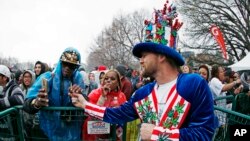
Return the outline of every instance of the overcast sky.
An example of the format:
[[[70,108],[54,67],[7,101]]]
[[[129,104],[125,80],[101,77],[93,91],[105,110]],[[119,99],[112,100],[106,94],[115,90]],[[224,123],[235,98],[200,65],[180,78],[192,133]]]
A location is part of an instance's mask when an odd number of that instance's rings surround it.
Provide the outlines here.
[[[57,62],[63,50],[67,47],[74,47],[78,49],[82,56],[82,62],[86,63],[86,58],[89,52],[88,48],[93,42],[93,41],[102,30],[105,27],[110,25],[113,17],[122,12],[126,14],[134,12],[135,10],[146,9],[152,12],[154,8],[161,10],[166,0],[0,0],[0,56],[7,57],[17,57],[21,62],[28,61],[34,62],[38,60],[44,61],[51,65]]]

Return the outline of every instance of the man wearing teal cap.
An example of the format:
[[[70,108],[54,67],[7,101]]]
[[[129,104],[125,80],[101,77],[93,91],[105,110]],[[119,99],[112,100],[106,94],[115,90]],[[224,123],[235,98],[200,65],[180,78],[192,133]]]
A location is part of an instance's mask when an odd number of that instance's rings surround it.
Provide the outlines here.
[[[84,85],[83,78],[79,71],[77,71],[80,65],[81,57],[79,51],[74,48],[70,47],[65,49],[61,55],[56,67],[52,72],[47,72],[42,74],[35,82],[29,90],[25,99],[24,110],[28,112],[33,114],[39,112],[39,119],[40,127],[48,138],[52,141],[65,140],[70,141],[81,140],[81,128],[83,121],[82,117],[70,117],[70,115],[65,119],[66,115],[62,115],[60,111],[52,111],[40,110],[41,107],[53,106],[56,107],[64,106],[65,107],[72,107],[73,105],[71,100],[68,95],[70,87],[77,85],[78,89],[77,88],[78,94],[84,90]],[[47,87],[44,87],[44,83],[43,80],[47,81]]]

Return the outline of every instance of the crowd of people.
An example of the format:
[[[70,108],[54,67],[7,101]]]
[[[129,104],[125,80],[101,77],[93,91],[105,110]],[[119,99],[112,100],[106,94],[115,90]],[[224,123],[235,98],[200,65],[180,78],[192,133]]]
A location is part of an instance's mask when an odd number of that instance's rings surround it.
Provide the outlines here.
[[[65,123],[65,119],[61,119],[62,117],[59,111],[51,112],[40,110],[41,107],[56,106],[68,106],[73,107],[72,102],[68,94],[71,88],[75,87],[75,85],[79,86],[78,90],[84,95],[88,96],[90,101],[97,103],[95,99],[103,95],[102,92],[106,92],[107,98],[102,101],[104,106],[110,106],[110,100],[117,99],[119,104],[123,103],[131,96],[136,83],[140,83],[137,74],[132,88],[132,83],[127,76],[128,70],[125,65],[120,65],[114,70],[110,70],[105,66],[101,65],[94,71],[87,73],[83,67],[80,64],[81,57],[79,52],[74,48],[66,48],[59,59],[57,66],[56,66],[52,72],[45,63],[38,61],[34,64],[34,69],[20,70],[13,72],[5,65],[0,65],[1,94],[0,101],[0,107],[1,111],[17,105],[23,105],[23,122],[24,132],[26,140],[33,140],[32,136],[36,135],[36,138],[42,138],[50,140],[58,140],[62,139],[71,140],[79,140],[82,138],[88,140],[95,140],[98,138],[109,138],[112,136],[101,136],[88,134],[86,128],[89,120],[93,118],[79,119]],[[137,133],[133,127],[127,132],[129,136],[133,136],[136,138]],[[116,137],[121,139],[122,127],[117,128],[117,134],[119,130],[119,136]],[[9,126],[0,129],[2,133],[3,130],[8,130]],[[45,80],[47,84],[45,89],[43,82]],[[102,91],[105,86],[109,90]],[[96,74],[99,80],[96,80]]]
[[[51,140],[103,140],[112,138],[112,133],[115,132],[117,140],[122,140],[122,127],[126,124],[126,136],[127,140],[135,140],[139,139],[146,140],[172,139],[189,140],[211,140],[216,133],[215,129],[226,124],[226,119],[218,121],[217,116],[225,114],[221,112],[214,112],[213,106],[217,105],[228,109],[232,109],[232,101],[221,100],[220,102],[214,100],[218,97],[229,95],[236,95],[246,90],[241,83],[240,75],[229,68],[221,66],[209,66],[205,64],[199,66],[197,72],[193,71],[192,67],[186,64],[181,55],[173,49],[161,44],[147,42],[137,44],[133,49],[133,55],[140,58],[141,70],[130,68],[128,64],[119,64],[113,69],[108,69],[108,67],[102,65],[96,68],[96,70],[88,72],[81,66],[81,56],[79,51],[74,48],[66,48],[62,53],[59,59],[56,67],[52,70],[44,63],[40,61],[35,62],[33,69],[21,71],[17,71],[12,75],[10,69],[4,65],[0,65],[0,85],[2,88],[0,95],[0,110],[2,111],[16,105],[23,105],[23,120],[25,136],[26,140],[31,140],[35,132],[40,132],[39,137]],[[79,107],[85,110],[86,118],[80,117],[63,117],[60,111],[52,111],[41,110],[42,107]],[[10,130],[9,126],[1,126],[6,123],[0,119],[0,131]],[[103,125],[108,130],[95,131],[95,124]],[[111,128],[114,123],[116,128]]]
[[[49,70],[45,63],[38,61],[34,64],[34,69],[25,70],[21,72],[17,70],[13,76],[8,66],[0,65],[0,84],[2,88],[0,100],[0,107],[1,111],[16,105],[23,105],[23,121],[26,140],[32,140],[32,135],[38,137],[50,140],[103,140],[112,138],[113,133],[115,132],[117,140],[121,140],[123,126],[126,125],[127,140],[134,140],[138,139],[149,140],[165,139],[202,140],[211,140],[215,133],[215,129],[226,124],[226,119],[218,121],[217,116],[225,114],[221,112],[214,112],[213,105],[217,105],[228,109],[232,108],[232,101],[221,100],[219,103],[213,99],[221,96],[232,95],[236,95],[240,93],[244,90],[239,74],[233,71],[229,68],[225,68],[221,66],[209,66],[205,64],[199,66],[197,72],[193,71],[192,67],[186,64],[180,54],[171,48],[155,43],[140,43],[135,46],[133,50],[133,54],[140,59],[142,70],[131,69],[128,64],[121,64],[112,69],[102,65],[95,70],[87,73],[80,63],[81,57],[79,51],[74,48],[68,48],[62,53],[56,66],[53,71]],[[76,106],[84,109],[88,118],[76,117],[80,119],[69,120],[62,117],[60,111],[49,112],[44,110],[40,110],[40,108],[49,106],[60,107],[71,107]],[[104,130],[96,132],[93,128],[94,123],[103,124],[107,127],[111,127],[112,123],[118,125],[109,131]],[[0,126],[1,132],[5,130],[4,126]],[[199,133],[194,136],[190,133],[194,132]]]
[[[25,136],[26,140],[32,140],[33,136],[50,140],[103,140],[112,138],[115,132],[117,140],[122,140],[122,130],[126,128],[126,140],[133,140],[139,139],[148,140],[169,139],[192,140],[211,140],[216,134],[216,128],[224,127],[227,121],[225,113],[216,111],[215,113],[213,106],[216,105],[226,109],[232,110],[232,101],[224,99],[225,100],[215,101],[216,98],[229,95],[236,95],[243,92],[249,92],[249,88],[242,84],[239,73],[233,71],[229,68],[216,65],[211,66],[204,64],[200,65],[196,71],[188,65],[177,51],[167,46],[161,44],[150,42],[143,42],[134,46],[132,54],[140,59],[141,70],[133,69],[127,64],[119,64],[114,69],[110,69],[106,66],[102,65],[96,67],[93,71],[87,72],[81,64],[81,57],[80,52],[76,49],[71,47],[64,50],[61,55],[55,68],[52,71],[45,62],[37,61],[34,65],[34,69],[12,72],[7,66],[0,64],[0,112],[16,105],[23,105],[22,117]],[[79,107],[84,109],[86,117],[72,117],[63,115],[60,111],[52,111],[41,110],[42,107]],[[0,130],[2,134],[12,125],[0,119]],[[95,124],[104,126],[105,130],[96,130]],[[218,116],[225,118],[218,120]],[[195,136],[191,133],[195,132]],[[0,135],[0,139],[4,139]]]
[[[134,45],[132,49],[132,54],[139,59],[140,68],[131,68],[130,64],[120,64],[111,68],[102,64],[94,69],[89,71],[81,65],[81,53],[75,48],[71,47],[67,48],[63,51],[58,59],[57,65],[52,69],[48,66],[46,62],[38,61],[34,64],[34,68],[12,72],[6,65],[0,63],[0,112],[5,111],[12,107],[22,107],[17,114],[21,115],[22,126],[25,140],[30,141],[34,140],[67,141],[71,141],[88,140],[86,141],[110,140],[115,137],[117,141],[122,141],[125,135],[128,141],[142,140],[161,141],[169,140],[194,141],[212,141],[218,134],[220,129],[225,127],[227,123],[227,114],[214,110],[214,105],[227,109],[232,110],[232,101],[226,99],[220,100],[215,100],[219,97],[230,95],[236,96],[242,93],[246,93],[243,98],[250,103],[250,93],[249,89],[250,79],[243,81],[239,73],[233,71],[229,68],[222,66],[215,65],[211,66],[205,64],[190,67],[178,51],[177,42],[179,37],[177,33],[183,24],[180,20],[176,19],[178,14],[176,4],[171,4],[167,0],[162,9],[158,10],[154,8],[153,18],[149,20],[144,20],[145,28],[143,42]],[[0,141],[17,140],[12,136],[6,136],[6,134],[12,135],[19,131],[15,131],[14,124],[13,115],[5,118],[0,117]],[[250,114],[250,108],[244,108],[244,114]],[[165,38],[169,35],[169,39]]]

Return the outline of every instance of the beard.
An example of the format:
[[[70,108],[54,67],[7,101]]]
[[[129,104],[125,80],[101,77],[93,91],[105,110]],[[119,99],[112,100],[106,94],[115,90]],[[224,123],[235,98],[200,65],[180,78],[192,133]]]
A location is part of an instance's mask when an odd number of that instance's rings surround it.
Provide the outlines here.
[[[155,67],[152,67],[152,70],[151,68],[147,69],[144,68],[142,74],[143,77],[145,78],[149,77],[154,78],[154,73],[155,75],[156,71]]]

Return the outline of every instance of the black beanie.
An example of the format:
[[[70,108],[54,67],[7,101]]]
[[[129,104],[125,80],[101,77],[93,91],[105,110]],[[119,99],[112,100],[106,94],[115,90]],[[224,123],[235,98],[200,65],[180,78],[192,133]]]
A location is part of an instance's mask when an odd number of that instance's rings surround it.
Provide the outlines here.
[[[116,69],[120,74],[121,76],[125,76],[127,71],[126,67],[123,65],[118,65],[116,68]]]

